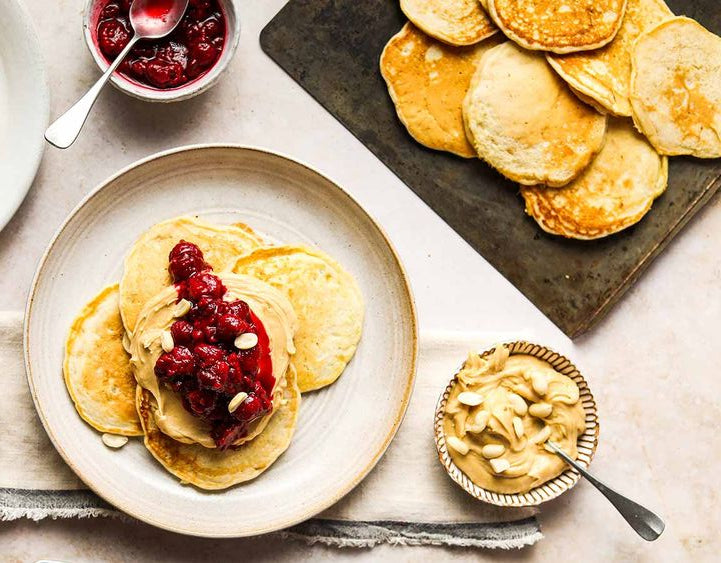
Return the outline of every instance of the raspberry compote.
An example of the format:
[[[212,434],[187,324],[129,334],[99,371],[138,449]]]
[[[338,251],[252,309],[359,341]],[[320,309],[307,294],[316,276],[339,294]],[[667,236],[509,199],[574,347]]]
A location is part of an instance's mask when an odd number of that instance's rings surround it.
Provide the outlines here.
[[[179,394],[187,411],[210,424],[212,437],[219,449],[226,449],[248,433],[249,425],[272,411],[272,394],[275,383],[271,363],[269,339],[261,321],[243,300],[225,301],[227,289],[205,261],[201,250],[194,244],[181,240],[171,251],[169,257],[169,270],[178,293],[178,302],[184,299],[192,304],[190,310],[171,325],[170,330],[174,346],[170,352],[165,352],[157,359],[154,370],[159,382]],[[258,343],[248,349],[238,349],[235,344],[236,337],[245,333],[256,334]],[[248,394],[232,413],[229,409],[230,401],[240,393]]]
[[[190,0],[187,10],[177,28],[167,37],[154,41],[139,41],[119,67],[119,72],[132,80],[157,89],[177,88],[207,73],[217,61],[224,46],[226,30],[225,18],[217,0]],[[97,43],[100,50],[109,62],[116,58],[134,35],[129,20],[130,0],[101,0],[102,4],[97,25]]]

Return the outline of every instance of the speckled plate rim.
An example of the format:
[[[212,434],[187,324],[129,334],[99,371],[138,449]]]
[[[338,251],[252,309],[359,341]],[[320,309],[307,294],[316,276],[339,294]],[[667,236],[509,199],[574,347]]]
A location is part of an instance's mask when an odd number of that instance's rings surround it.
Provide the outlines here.
[[[396,250],[382,226],[347,192],[337,183],[308,164],[279,152],[258,146],[228,143],[203,143],[178,147],[156,153],[130,164],[103,181],[84,197],[68,215],[51,239],[39,262],[29,290],[25,311],[23,330],[23,346],[26,375],[35,408],[41,422],[53,445],[65,462],[82,481],[97,495],[126,514],[159,528],[186,535],[216,538],[234,538],[260,535],[286,528],[313,517],[336,503],[353,490],[377,464],[394,438],[405,416],[415,382],[418,356],[418,325],[416,304],[406,270]],[[325,181],[345,199],[347,203],[368,219],[383,239],[392,257],[405,289],[403,297],[409,312],[412,340],[407,359],[408,367],[404,393],[395,414],[393,423],[381,445],[367,462],[344,486],[328,497],[310,500],[305,506],[303,513],[290,516],[279,516],[271,524],[240,529],[231,533],[201,533],[194,529],[168,525],[151,514],[138,512],[119,495],[111,494],[83,475],[66,450],[60,445],[39,401],[32,370],[29,343],[35,294],[43,273],[43,266],[53,251],[55,244],[77,213],[106,187],[123,175],[136,168],[169,155],[207,149],[237,149],[262,153],[283,159],[301,167]]]
[[[443,415],[450,392],[457,379],[457,372],[444,390],[437,403],[434,419],[434,428],[435,442],[440,462],[453,481],[476,499],[499,506],[514,507],[524,507],[535,506],[556,498],[573,487],[580,480],[580,475],[569,467],[557,477],[525,493],[509,494],[496,493],[478,486],[462,471],[456,466],[448,452],[443,427]],[[578,437],[578,463],[585,468],[589,467],[594,455],[598,443],[599,427],[596,403],[585,379],[573,363],[564,356],[544,346],[523,341],[498,344],[507,347],[511,355],[520,354],[527,354],[548,362],[556,371],[571,378],[579,387],[581,401],[585,414],[585,432]],[[495,346],[479,355],[484,359],[495,351]]]

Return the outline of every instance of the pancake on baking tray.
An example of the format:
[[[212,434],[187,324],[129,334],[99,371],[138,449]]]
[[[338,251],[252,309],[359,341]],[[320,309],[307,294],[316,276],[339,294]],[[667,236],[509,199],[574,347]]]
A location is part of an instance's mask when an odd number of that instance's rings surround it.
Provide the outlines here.
[[[526,49],[565,53],[595,49],[603,46],[613,40],[621,25],[626,5],[626,0],[487,0],[488,14],[505,35]]]
[[[497,32],[498,30],[477,0],[401,0],[400,5],[402,10],[411,22],[428,35],[450,45],[463,46],[477,43]]]
[[[399,118],[416,141],[432,149],[447,151],[468,158],[476,156],[476,152],[466,138],[463,124],[462,103],[479,60],[488,49],[498,44],[500,40],[493,37],[470,47],[451,47],[428,36],[410,23],[406,23],[404,27],[390,40],[384,49],[380,61],[381,73],[386,83]]]
[[[634,43],[640,34],[674,15],[662,0],[629,0],[620,30],[612,42],[597,50],[565,55],[547,54],[548,61],[564,80],[586,101],[614,115],[631,116],[631,107],[629,96],[631,73],[631,56]]]
[[[651,207],[653,202],[666,188],[668,176],[667,158],[657,154],[645,138],[636,131],[629,119],[613,118],[610,122],[604,147],[588,168],[574,181],[562,188],[548,188],[543,186],[523,187],[521,191],[526,203],[526,210],[546,232],[570,238],[589,239],[604,237],[622,230],[638,222]]]
[[[638,37],[633,50],[631,88],[630,96],[635,124],[647,137],[656,150],[665,155],[691,155],[702,158],[716,158],[721,156],[721,38],[707,30],[694,20],[684,17],[676,17],[665,21]]]
[[[463,113],[467,136],[480,157],[508,178],[525,185],[543,184],[554,187],[565,185],[580,174],[602,147],[606,129],[606,117],[579,100],[551,68],[543,55],[522,49],[510,41],[489,50],[483,55],[464,101]]]

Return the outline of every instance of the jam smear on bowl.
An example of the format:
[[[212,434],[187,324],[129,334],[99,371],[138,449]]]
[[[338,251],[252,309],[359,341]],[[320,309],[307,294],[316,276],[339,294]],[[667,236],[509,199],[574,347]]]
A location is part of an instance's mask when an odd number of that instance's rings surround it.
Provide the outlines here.
[[[212,68],[219,58],[224,46],[226,31],[225,18],[217,0],[189,0],[188,8],[177,28],[167,37],[154,41],[139,41],[120,65],[118,71],[131,80],[156,89],[166,89],[177,88],[202,76]],[[97,26],[97,43],[100,50],[109,62],[115,59],[131,39],[133,32],[129,20],[130,0],[100,0],[104,4],[99,14]]]
[[[171,251],[169,257],[169,270],[178,292],[178,303],[184,300],[190,302],[190,309],[169,327],[173,343],[172,350],[163,352],[156,362],[154,370],[159,382],[180,395],[185,409],[195,416],[209,423],[212,437],[219,449],[232,448],[235,441],[245,436],[251,423],[272,411],[272,396],[275,380],[272,372],[269,339],[262,323],[243,300],[225,301],[227,289],[205,261],[201,250],[194,244],[181,240]]]

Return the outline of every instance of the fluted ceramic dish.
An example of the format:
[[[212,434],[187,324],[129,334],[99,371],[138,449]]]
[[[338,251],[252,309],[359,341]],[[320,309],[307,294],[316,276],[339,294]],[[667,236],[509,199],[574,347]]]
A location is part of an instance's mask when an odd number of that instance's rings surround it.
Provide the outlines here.
[[[450,392],[457,379],[457,373],[442,393],[437,404],[434,420],[435,441],[440,461],[453,481],[478,500],[499,506],[520,507],[534,506],[555,498],[572,488],[580,480],[580,475],[569,467],[553,479],[525,493],[507,494],[494,492],[478,486],[455,465],[448,451],[443,428],[443,417]],[[588,468],[594,455],[598,441],[599,427],[595,401],[586,381],[574,364],[565,357],[543,346],[522,341],[504,344],[511,354],[524,354],[536,357],[547,362],[558,372],[569,377],[578,385],[580,398],[585,414],[585,431],[578,437],[578,455],[577,460],[584,468]],[[495,347],[482,353],[481,357],[486,358],[494,351]]]
[[[405,413],[414,380],[417,346],[415,307],[403,268],[386,235],[356,201],[330,180],[305,165],[282,156],[257,148],[211,145],[172,150],[138,162],[103,183],[73,211],[53,239],[43,257],[30,290],[24,333],[25,358],[29,383],[39,416],[56,449],[84,482],[107,501],[136,518],[176,532],[217,538],[254,535],[283,528],[311,517],[337,501],[362,480],[388,447]],[[182,484],[156,461],[137,438],[118,451],[104,447],[99,434],[80,419],[65,388],[62,373],[63,347],[68,327],[83,305],[106,285],[120,280],[124,258],[137,236],[157,222],[183,214],[197,214],[212,222],[233,223],[243,221],[270,241],[316,245],[339,261],[357,279],[367,305],[362,339],[354,357],[338,381],[324,389],[303,395],[296,432],[287,451],[257,479],[223,491],[209,492]]]

